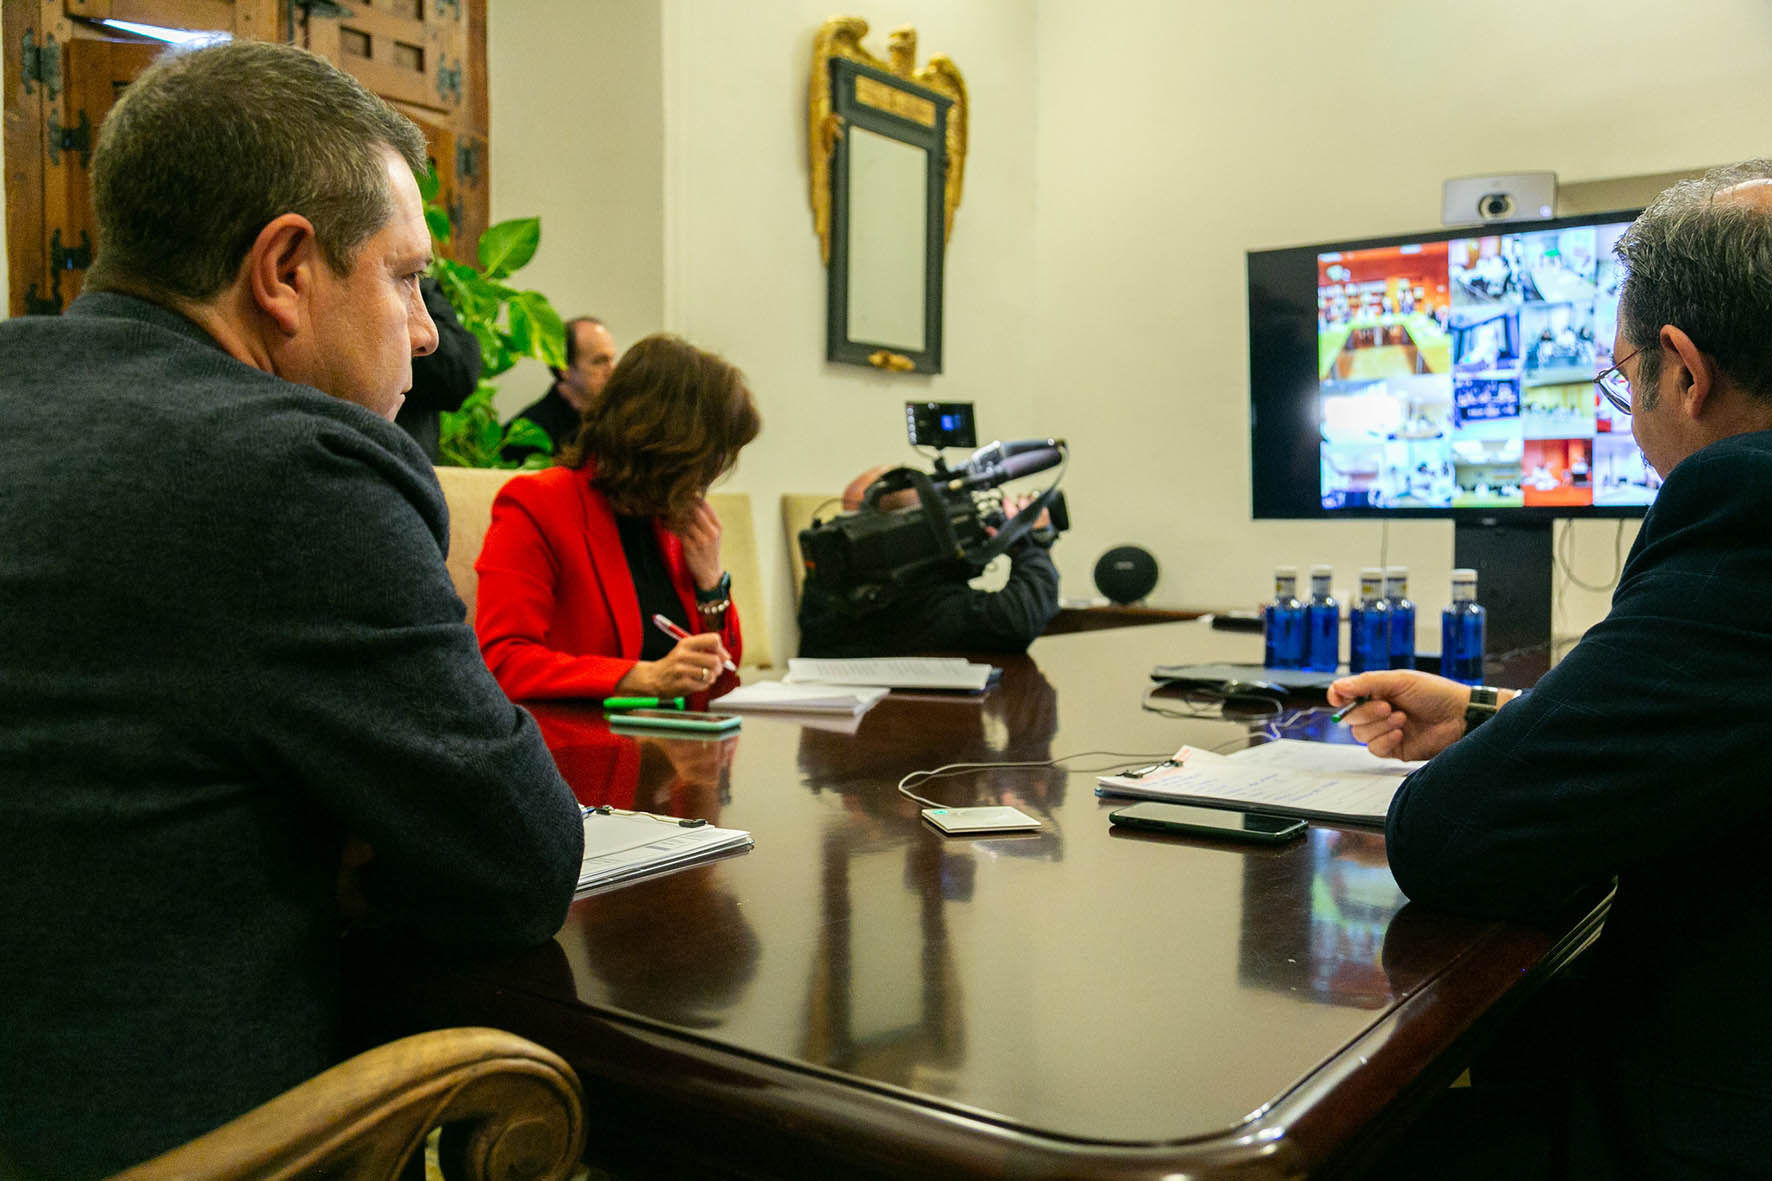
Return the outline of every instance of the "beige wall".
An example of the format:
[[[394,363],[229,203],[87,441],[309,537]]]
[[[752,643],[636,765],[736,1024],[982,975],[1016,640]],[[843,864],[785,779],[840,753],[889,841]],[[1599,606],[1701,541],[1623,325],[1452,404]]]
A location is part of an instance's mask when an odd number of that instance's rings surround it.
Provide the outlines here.
[[[533,262],[516,277],[522,285],[545,292],[563,316],[594,315],[604,320],[620,346],[658,329],[663,322],[662,211],[660,192],[664,140],[661,89],[660,11],[656,4],[611,0],[491,0],[488,9],[492,219],[540,216],[543,239]],[[527,361],[501,379],[498,403],[507,417],[542,395],[552,379],[543,366]]]
[[[729,356],[746,370],[761,404],[766,430],[745,453],[730,486],[751,493],[758,515],[763,569],[775,610],[772,630],[783,648],[794,643],[788,561],[776,510],[781,493],[838,489],[873,464],[913,460],[904,433],[903,404],[907,399],[972,400],[984,436],[1019,437],[1043,431],[1028,411],[1033,381],[1034,203],[1033,180],[1035,78],[1032,24],[1027,6],[1014,0],[898,2],[868,10],[870,50],[884,56],[886,32],[907,23],[919,31],[919,61],[938,51],[959,63],[975,96],[964,194],[947,255],[944,372],[938,376],[887,375],[825,361],[825,277],[807,196],[806,95],[812,35],[832,11],[826,0],[727,4],[704,0],[666,0],[666,318],[670,328]]]
[[[1076,527],[1057,549],[1067,597],[1090,595],[1092,563],[1110,545],[1133,541],[1154,550],[1164,571],[1157,602],[1244,605],[1262,596],[1275,562],[1334,561],[1341,586],[1380,555],[1380,526],[1249,521],[1244,251],[1255,248],[1435,226],[1443,178],[1488,171],[1552,169],[1566,182],[1668,171],[1754,154],[1772,101],[1756,77],[1772,36],[1759,0],[1704,0],[1689,19],[1668,27],[1648,2],[1494,0],[1483,8],[1483,50],[1472,49],[1468,7],[1354,0],[1327,7],[1283,0],[1222,4],[1173,0],[909,2],[864,11],[878,53],[891,26],[915,25],[921,53],[947,52],[964,70],[973,99],[973,150],[947,267],[947,372],[936,378],[882,376],[824,362],[824,282],[806,202],[804,91],[811,34],[831,11],[813,0],[666,0],[636,5],[548,3],[549,33],[527,28],[543,4],[493,5],[494,215],[562,206],[545,145],[517,150],[538,118],[591,97],[587,84],[556,66],[567,44],[608,45],[600,30],[637,29],[635,51],[599,57],[626,81],[601,86],[614,119],[585,119],[594,152],[637,176],[603,212],[613,224],[545,217],[545,246],[588,266],[582,298],[604,303],[641,288],[660,325],[727,354],[752,376],[767,422],[729,486],[753,493],[779,646],[793,643],[786,568],[772,511],[779,492],[835,489],[868,463],[907,458],[899,413],[905,398],[975,400],[984,436],[1067,435],[1076,453],[1066,485]],[[1449,525],[1411,522],[1389,528],[1387,558],[1411,565],[1429,649],[1451,562]],[[1596,583],[1612,571],[1616,526],[1602,521],[1571,531],[1575,574]],[[1569,587],[1558,631],[1574,635],[1604,612],[1606,596]],[[1645,62],[1702,62],[1705,86],[1652,86]],[[609,124],[662,130],[663,154],[612,135]],[[603,262],[598,247],[612,237],[634,242],[620,268]],[[617,324],[623,344],[653,325]],[[538,278],[565,310],[574,302]]]
[[[812,36],[832,11],[823,0],[733,4],[696,0],[662,0],[657,4],[494,3],[489,41],[494,158],[493,217],[543,212],[543,248],[528,276],[563,312],[604,307],[621,346],[652,330],[668,329],[729,357],[747,372],[765,420],[765,434],[746,451],[728,488],[752,494],[773,631],[784,654],[794,642],[789,571],[777,508],[781,492],[837,490],[865,466],[913,458],[904,440],[903,401],[930,398],[975,401],[982,432],[1014,438],[1043,429],[1028,413],[1033,378],[1034,65],[1032,11],[1014,0],[959,5],[927,0],[870,12],[869,48],[883,56],[888,29],[912,23],[921,35],[921,59],[940,51],[960,62],[970,87],[989,98],[974,107],[965,196],[947,262],[946,372],[938,377],[892,377],[824,362],[825,278],[807,197],[806,94]],[[596,159],[562,179],[552,165],[562,139],[536,130],[565,110],[582,112],[573,153]],[[571,188],[600,189],[617,172],[621,183],[590,212],[576,213]],[[500,395],[508,411],[540,392],[545,376]]]
[[[1233,4],[1043,0],[1036,9],[1039,80],[1035,251],[1039,273],[1037,418],[1074,439],[1076,458],[1069,486],[1076,529],[1059,549],[1067,594],[1084,590],[1091,560],[1110,544],[1133,540],[1155,550],[1164,571],[1157,597],[1187,603],[1249,603],[1264,594],[1274,562],[1334,561],[1338,584],[1352,586],[1357,566],[1378,560],[1379,525],[1250,522],[1244,251],[1435,226],[1443,178],[1494,171],[1555,170],[1564,182],[1692,167],[1763,152],[1772,98],[1760,75],[1772,38],[1772,19],[1760,0],[1702,0],[1671,25],[1649,0],[1487,0],[1479,10],[1469,5],[1346,0],[1330,5],[1261,0]],[[1438,650],[1436,611],[1447,595],[1451,526],[1416,522],[1390,527],[1390,559],[1411,564],[1415,597],[1426,607],[1422,643]],[[1614,524],[1578,526],[1575,569],[1586,581],[1601,581],[1611,569]],[[1602,614],[1607,596],[1573,593],[1559,629],[1577,632]],[[1658,82],[1689,67],[1704,83],[1677,87]]]

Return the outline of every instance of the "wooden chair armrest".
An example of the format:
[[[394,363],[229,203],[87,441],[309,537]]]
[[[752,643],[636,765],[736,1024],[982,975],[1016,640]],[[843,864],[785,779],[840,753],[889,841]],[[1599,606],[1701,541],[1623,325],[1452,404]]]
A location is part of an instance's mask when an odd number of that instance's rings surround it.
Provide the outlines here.
[[[456,1028],[415,1035],[360,1054],[198,1138],[117,1175],[114,1181],[216,1181],[247,1176],[276,1179],[315,1175],[393,1179],[435,1126],[456,1123],[466,1125],[460,1161],[467,1178],[565,1178],[578,1162],[585,1136],[582,1090],[573,1070],[555,1054],[514,1034],[486,1028]]]

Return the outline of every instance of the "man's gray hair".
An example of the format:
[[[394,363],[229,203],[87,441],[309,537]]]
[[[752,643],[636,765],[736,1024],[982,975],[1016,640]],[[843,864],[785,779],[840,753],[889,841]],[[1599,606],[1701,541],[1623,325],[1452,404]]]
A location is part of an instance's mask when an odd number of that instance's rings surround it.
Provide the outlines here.
[[[388,222],[393,213],[383,152],[391,150],[417,171],[427,167],[424,137],[413,123],[326,60],[292,46],[242,41],[167,54],[131,84],[103,122],[92,166],[93,201],[99,230],[98,252],[85,286],[201,302],[233,281],[247,252],[264,226],[283,213],[299,213],[312,223],[321,254],[335,272],[346,275],[359,248]]]
[[[1634,384],[1647,393],[1654,390],[1660,362],[1657,340],[1661,326],[1672,325],[1684,331],[1701,351],[1712,357],[1727,377],[1753,396],[1772,399],[1772,209],[1763,203],[1717,200],[1719,192],[1744,181],[1772,179],[1772,159],[1758,159],[1710,170],[1701,179],[1682,181],[1659,195],[1617,242],[1614,250],[1627,271],[1618,310],[1621,335],[1630,348],[1643,348],[1643,365]]]

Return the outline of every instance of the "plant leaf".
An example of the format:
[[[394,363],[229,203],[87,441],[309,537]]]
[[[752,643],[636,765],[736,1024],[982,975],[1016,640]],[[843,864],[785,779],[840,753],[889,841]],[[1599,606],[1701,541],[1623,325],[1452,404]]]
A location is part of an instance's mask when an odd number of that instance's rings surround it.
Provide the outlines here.
[[[454,229],[446,211],[433,204],[426,204],[424,211],[425,220],[432,236],[438,243],[449,243]]]
[[[564,326],[562,319],[546,297],[538,291],[524,291],[514,296],[510,306],[514,312],[520,306],[530,322],[530,350],[528,354],[554,368],[564,368],[566,364]]]
[[[482,376],[487,377],[495,376],[508,370],[515,362],[507,350],[499,333],[489,321],[478,317],[471,319],[464,317],[464,323],[475,336],[480,345],[482,357]]]
[[[514,354],[523,357],[536,355],[533,326],[528,310],[520,300],[513,300],[508,305],[509,330],[504,337],[507,348]]]
[[[504,438],[504,446],[516,445],[535,448],[551,456],[554,448],[553,441],[544,429],[529,419],[519,417],[513,421],[507,429]]]
[[[478,259],[488,278],[503,278],[526,264],[532,259],[540,240],[540,218],[524,218],[504,221],[490,227],[482,234],[478,244]]]
[[[440,191],[440,179],[436,171],[434,163],[428,163],[425,171],[419,172],[415,170],[414,174],[419,192],[424,203],[431,204],[437,201]]]

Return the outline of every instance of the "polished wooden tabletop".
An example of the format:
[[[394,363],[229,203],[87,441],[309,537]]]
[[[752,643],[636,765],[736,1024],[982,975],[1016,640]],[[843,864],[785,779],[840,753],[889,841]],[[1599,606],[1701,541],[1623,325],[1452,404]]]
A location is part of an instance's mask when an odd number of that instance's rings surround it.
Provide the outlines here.
[[[1314,824],[1303,841],[1269,848],[1110,830],[1095,774],[1165,756],[1182,743],[1231,749],[1264,730],[1259,720],[1167,716],[1141,708],[1154,663],[1259,659],[1260,637],[1176,623],[1042,638],[983,699],[891,695],[849,727],[753,713],[725,740],[612,735],[596,710],[558,705],[533,709],[580,801],[704,818],[754,833],[752,852],[580,899],[553,945],[524,955],[427,968],[428,986],[397,1004],[405,1018],[436,1023],[483,1020],[535,1037],[573,1062],[612,1135],[711,1168],[721,1161],[743,1174],[1119,1176],[1293,1176],[1355,1160],[1393,1116],[1454,1075],[1473,1030],[1592,939],[1602,912],[1590,900],[1554,930],[1462,919],[1409,906],[1388,871],[1380,830]],[[964,770],[913,789],[945,804],[1010,803],[1042,821],[1037,833],[965,838],[942,836],[894,786],[905,774],[951,763],[1055,760],[1063,765]],[[1334,738],[1326,709],[1287,716],[1291,735]]]

